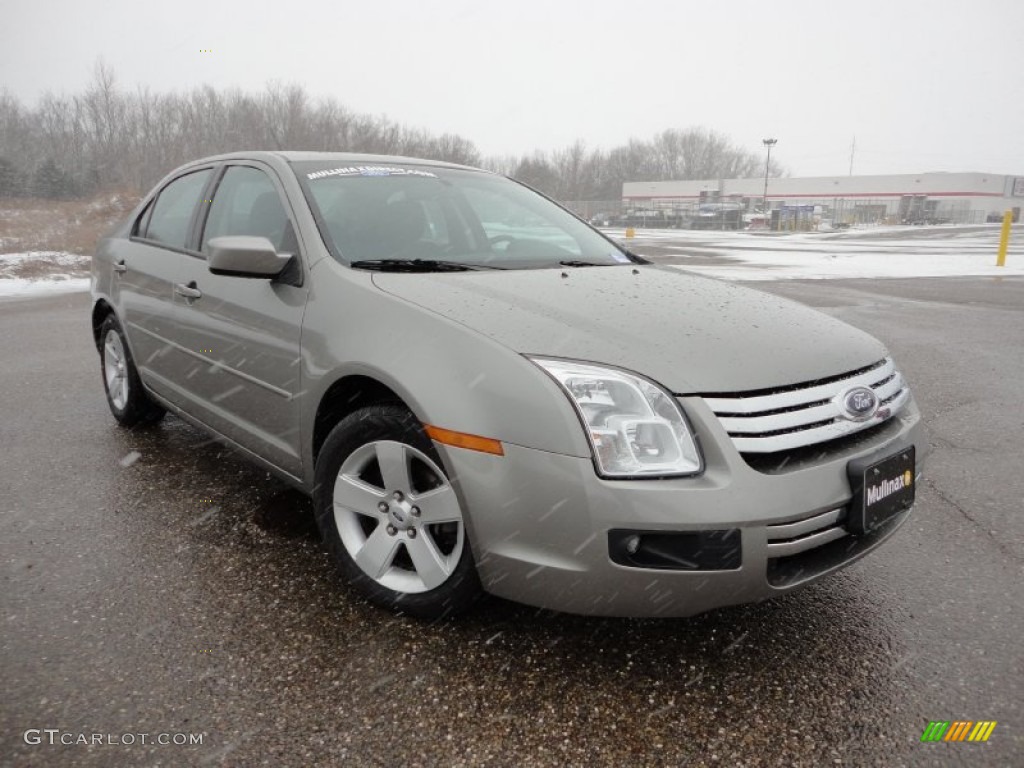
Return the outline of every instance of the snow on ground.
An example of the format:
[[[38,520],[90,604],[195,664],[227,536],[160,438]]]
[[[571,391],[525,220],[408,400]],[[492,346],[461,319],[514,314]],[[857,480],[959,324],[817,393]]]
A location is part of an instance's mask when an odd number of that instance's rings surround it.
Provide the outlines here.
[[[0,279],[0,298],[16,298],[32,296],[47,296],[57,293],[72,293],[89,290],[89,278],[67,278],[63,280],[27,280],[23,278]]]
[[[31,263],[39,265],[50,264],[63,267],[88,270],[90,262],[90,257],[61,251],[28,251],[30,252],[0,254],[0,277],[6,277],[13,267]]]
[[[34,280],[19,278],[0,279],[0,298],[12,298],[28,297],[60,293],[85,291],[89,290],[89,278],[44,279]]]
[[[703,275],[731,280],[766,281],[789,279],[892,278],[976,276],[1001,276],[1024,275],[1024,261],[997,268],[994,256],[965,255],[940,257],[917,255],[893,258],[890,254],[827,256],[823,255],[803,256],[779,252],[768,252],[743,262],[721,266],[673,265],[677,268]]]
[[[56,251],[30,251],[20,253],[0,254],[0,298],[23,297],[89,290],[89,281],[87,276],[90,257]]]
[[[731,280],[760,280],[1024,275],[1024,228],[1014,228],[1005,267],[995,267],[1000,227],[975,225],[959,227],[890,227],[822,233],[767,233],[676,230],[638,230],[634,238],[626,241],[623,230],[606,230],[609,235],[642,253],[645,245],[655,247],[659,256],[677,257],[681,262],[671,266],[699,274]]]

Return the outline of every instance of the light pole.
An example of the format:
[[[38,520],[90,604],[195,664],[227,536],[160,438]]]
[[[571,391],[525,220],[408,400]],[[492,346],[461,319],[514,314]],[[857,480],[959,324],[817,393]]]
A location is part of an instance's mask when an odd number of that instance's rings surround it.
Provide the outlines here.
[[[763,206],[765,216],[767,221],[768,213],[767,193],[768,189],[768,179],[770,163],[770,156],[772,147],[777,143],[777,139],[773,138],[767,138],[762,140],[764,145],[767,149],[767,157],[766,161],[764,185]]]

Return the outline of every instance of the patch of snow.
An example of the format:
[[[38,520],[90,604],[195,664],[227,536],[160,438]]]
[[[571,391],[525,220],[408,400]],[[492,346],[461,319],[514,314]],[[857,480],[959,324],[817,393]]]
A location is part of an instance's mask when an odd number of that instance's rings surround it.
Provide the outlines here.
[[[871,231],[832,233],[764,233],[687,230],[641,230],[630,240],[618,239],[629,247],[656,246],[662,251],[672,251],[681,258],[696,257],[694,262],[671,264],[675,268],[708,276],[733,280],[833,279],[980,276],[1024,276],[1024,232],[1018,229],[1012,233],[1005,267],[995,266],[999,228],[973,225],[960,227],[947,225],[942,227],[878,227]]]
[[[77,292],[89,290],[90,282],[89,278],[70,278],[66,275],[51,276],[59,279],[45,279],[33,280],[21,278],[6,278],[0,279],[0,298],[15,298],[57,294],[58,293]]]
[[[59,251],[29,251],[25,252],[0,254],[0,272],[5,266],[17,263],[31,262],[44,262],[65,267],[88,268],[91,257]]]
[[[89,278],[82,275],[89,270],[91,257],[59,251],[30,251],[26,252],[0,254],[0,297],[26,297],[89,290]],[[16,276],[18,268],[28,264],[38,264],[42,266],[44,274],[29,278]],[[47,273],[48,268],[55,270]]]
[[[717,265],[670,265],[676,268],[707,276],[733,280],[763,281],[768,280],[805,279],[904,278],[915,277],[1000,276],[1024,275],[1024,259],[1008,260],[1005,267],[995,267],[995,254],[957,254],[953,255],[872,253],[844,254],[797,254],[780,251],[765,251],[754,254],[735,254],[737,260]]]

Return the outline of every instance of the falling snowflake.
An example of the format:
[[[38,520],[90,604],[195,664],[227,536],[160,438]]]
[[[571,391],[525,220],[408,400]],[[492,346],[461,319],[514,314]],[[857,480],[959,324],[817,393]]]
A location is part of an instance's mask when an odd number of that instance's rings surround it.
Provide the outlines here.
[[[132,466],[137,461],[141,458],[141,453],[137,451],[131,451],[119,461],[120,465],[125,468]]]

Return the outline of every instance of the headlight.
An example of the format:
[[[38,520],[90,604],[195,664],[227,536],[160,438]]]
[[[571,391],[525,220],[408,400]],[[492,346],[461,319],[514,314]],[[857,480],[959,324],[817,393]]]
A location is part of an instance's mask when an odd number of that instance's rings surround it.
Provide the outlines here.
[[[558,382],[577,410],[586,429],[601,476],[612,478],[628,478],[678,476],[699,474],[703,469],[702,458],[691,431],[677,402],[671,395],[649,380],[612,368],[564,360],[529,358]]]

